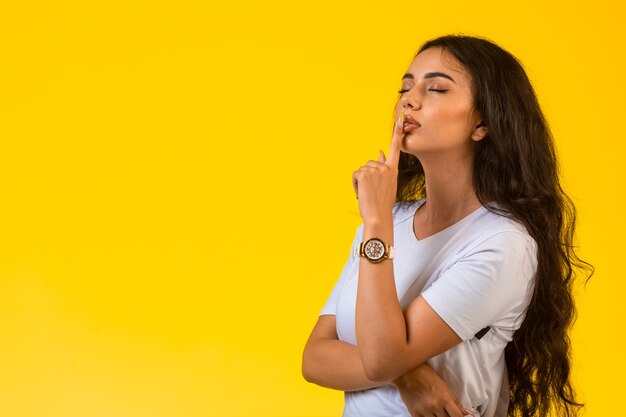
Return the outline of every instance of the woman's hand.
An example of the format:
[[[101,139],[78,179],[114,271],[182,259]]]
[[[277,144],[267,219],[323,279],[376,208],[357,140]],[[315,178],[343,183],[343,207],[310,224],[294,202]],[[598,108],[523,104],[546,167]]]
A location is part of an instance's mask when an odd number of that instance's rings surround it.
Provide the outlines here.
[[[393,381],[393,385],[397,387],[402,399],[412,416],[417,417],[427,416],[448,417],[456,417],[473,416],[473,414],[464,407],[450,390],[447,385],[430,366],[425,363]]]
[[[364,222],[378,222],[391,216],[391,212],[395,201],[397,188],[398,163],[403,137],[403,115],[401,114],[395,122],[391,146],[387,159],[381,149],[378,161],[371,160],[352,174],[352,183],[359,202],[359,210]]]

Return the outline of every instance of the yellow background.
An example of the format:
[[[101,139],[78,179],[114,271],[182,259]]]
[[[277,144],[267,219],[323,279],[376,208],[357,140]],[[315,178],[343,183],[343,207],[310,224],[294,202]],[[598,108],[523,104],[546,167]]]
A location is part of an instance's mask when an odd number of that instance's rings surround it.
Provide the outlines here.
[[[32,417],[245,416],[340,416],[343,394],[306,383],[300,375],[301,352],[313,324],[343,266],[359,218],[350,178],[351,172],[389,146],[392,110],[401,78],[420,43],[435,36],[456,32],[490,37],[517,56],[526,66],[558,142],[564,184],[578,206],[580,254],[597,267],[594,279],[576,291],[581,314],[574,330],[575,381],[590,417],[619,414],[625,386],[623,250],[625,226],[622,204],[624,172],[625,14],[617,0],[511,3],[499,1],[394,2],[330,1],[287,2],[242,0],[233,2],[119,0],[78,2],[3,1],[0,15],[0,415]]]

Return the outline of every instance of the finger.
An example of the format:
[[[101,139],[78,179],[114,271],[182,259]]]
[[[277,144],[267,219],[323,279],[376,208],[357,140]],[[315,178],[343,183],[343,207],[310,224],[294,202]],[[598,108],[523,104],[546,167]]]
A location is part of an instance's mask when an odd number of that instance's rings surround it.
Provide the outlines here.
[[[463,417],[466,415],[460,404],[452,403],[450,403],[446,405],[445,409],[447,413],[450,417]]]
[[[443,410],[437,411],[436,416],[439,417],[458,417],[454,414],[451,414],[448,410],[447,405]],[[461,417],[463,417],[462,415]]]
[[[359,172],[364,175],[368,175],[375,174],[380,171],[381,167],[382,169],[384,165],[377,162],[372,162],[371,164],[369,163],[359,168]]]
[[[378,161],[384,163],[386,162],[386,158],[384,153],[383,151],[379,149],[379,157]]]
[[[465,407],[461,405],[460,407],[461,407],[463,414],[463,416],[468,416],[475,417],[475,413],[469,410]]]
[[[456,403],[461,412],[463,417],[465,416],[469,416],[473,417],[476,415],[459,402],[457,398]]]
[[[360,171],[356,170],[358,171],[354,171],[352,177],[352,183],[355,193],[357,193],[357,197],[358,195],[358,182],[357,173]]]
[[[395,123],[393,132],[391,145],[389,150],[387,159],[386,161],[387,165],[397,168],[401,149],[402,141],[404,136],[403,127],[403,123],[404,115],[400,114]]]
[[[376,161],[370,160],[363,166],[366,167],[371,167],[376,168],[382,166],[380,165],[384,165],[384,162],[379,161],[381,160]]]

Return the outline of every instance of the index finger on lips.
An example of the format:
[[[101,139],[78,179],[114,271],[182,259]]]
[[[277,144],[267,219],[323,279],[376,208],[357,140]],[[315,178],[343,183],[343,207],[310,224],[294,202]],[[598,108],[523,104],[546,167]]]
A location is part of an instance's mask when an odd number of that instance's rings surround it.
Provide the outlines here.
[[[401,149],[402,142],[404,134],[403,129],[403,123],[404,115],[400,114],[395,123],[393,133],[390,149],[386,160],[386,164],[395,168],[397,168]]]

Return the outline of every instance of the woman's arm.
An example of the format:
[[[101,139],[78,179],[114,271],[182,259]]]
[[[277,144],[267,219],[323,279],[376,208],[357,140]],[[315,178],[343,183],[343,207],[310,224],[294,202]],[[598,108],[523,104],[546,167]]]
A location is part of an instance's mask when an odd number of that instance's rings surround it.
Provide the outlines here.
[[[408,307],[406,313],[402,310],[397,296],[392,259],[377,263],[372,263],[362,257],[359,262],[359,277],[356,307],[356,331],[357,343],[366,376],[373,381],[386,381],[395,379],[429,359],[459,344],[462,340],[437,314],[420,295]],[[393,221],[390,213],[388,219],[380,220],[364,221],[363,242],[375,236],[393,246]]]
[[[372,263],[362,257],[359,261],[359,274],[356,307],[356,336],[358,349],[363,365],[366,377],[373,381],[388,381],[397,378],[430,358],[451,348],[462,341],[459,337],[429,306],[421,296],[414,300],[407,310],[406,321],[398,299],[394,278],[393,260],[385,260],[379,263]],[[360,214],[363,219],[363,241],[376,237],[393,246],[393,221],[392,210],[396,197],[399,160],[403,138],[403,116],[400,115],[395,125],[388,160],[381,150],[378,161],[368,161],[366,165],[353,173],[353,185],[358,197]]]
[[[303,353],[302,370],[304,378],[309,382],[329,388],[346,391],[354,391],[368,389],[390,384],[394,385],[399,391],[403,401],[412,415],[449,415],[453,417],[461,417],[470,413],[463,407],[444,381],[425,363],[420,365],[392,381],[371,381],[366,375],[357,348],[350,344],[338,340],[336,329],[336,319],[334,315],[321,315],[318,320],[308,340]]]
[[[412,301],[405,311],[401,310],[395,290],[392,261],[387,260],[377,264],[371,263],[364,258],[359,261],[359,276],[356,307],[356,332],[357,344],[367,376],[372,380],[387,380],[402,375],[422,362],[455,346],[463,340],[469,340],[481,329],[496,322],[515,308],[522,308],[523,295],[529,291],[532,278],[536,268],[535,245],[532,238],[516,229],[512,230],[505,229],[490,233],[483,240],[469,248],[464,257],[445,270],[422,294]],[[389,227],[378,227],[375,223],[365,222],[363,240],[376,236],[393,243],[393,230]]]
[[[324,387],[345,391],[357,391],[387,385],[389,381],[373,381],[367,378],[356,347],[348,343],[338,340],[336,329],[336,320],[334,315],[321,315],[318,320],[305,346],[302,363],[302,371],[304,378],[308,381]]]

